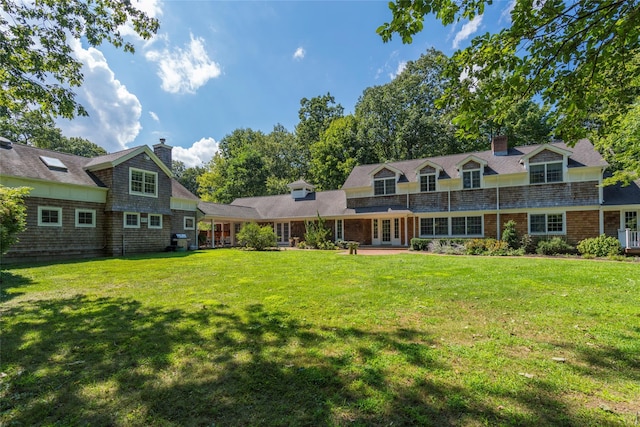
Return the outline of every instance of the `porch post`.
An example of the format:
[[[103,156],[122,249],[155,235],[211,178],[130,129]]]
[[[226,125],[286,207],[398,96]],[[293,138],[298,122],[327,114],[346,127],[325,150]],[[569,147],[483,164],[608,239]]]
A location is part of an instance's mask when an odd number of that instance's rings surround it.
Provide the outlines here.
[[[211,222],[211,248],[215,248],[215,221],[212,217]]]
[[[625,230],[626,242],[626,249],[630,249],[631,247],[631,232],[630,228],[626,228]]]

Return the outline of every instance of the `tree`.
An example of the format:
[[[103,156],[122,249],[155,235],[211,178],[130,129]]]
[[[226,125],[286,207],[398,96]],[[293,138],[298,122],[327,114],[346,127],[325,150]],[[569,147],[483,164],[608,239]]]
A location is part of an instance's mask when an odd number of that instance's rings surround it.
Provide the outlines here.
[[[72,37],[95,47],[107,42],[127,52],[134,52],[134,45],[123,40],[122,27],[129,23],[136,33],[144,39],[149,39],[159,28],[158,20],[150,17],[136,7],[135,2],[116,0],[69,0],[62,2],[48,0],[31,2],[3,0],[0,16],[0,62],[2,66],[0,73],[0,115],[8,116],[36,105],[46,115],[62,116],[70,119],[77,115],[87,115],[86,110],[76,102],[72,88],[81,86],[83,82],[82,65],[74,56],[68,40]]]
[[[635,180],[640,179],[640,99],[638,99],[629,112],[617,120],[612,127],[612,132],[602,138],[596,140],[596,147],[603,153],[606,160],[611,164],[613,172],[612,177],[606,179],[604,184],[612,184],[616,182],[621,182],[626,185]]]
[[[14,243],[18,242],[18,234],[26,229],[26,206],[24,200],[31,189],[26,187],[11,188],[0,185],[0,254],[6,253]]]
[[[488,33],[474,38],[469,47],[454,54],[452,63],[446,72],[452,84],[441,99],[441,105],[454,105],[464,113],[458,116],[457,124],[475,132],[489,118],[496,123],[502,123],[509,110],[505,106],[536,97],[550,110],[556,135],[571,143],[581,137],[606,134],[632,107],[640,92],[637,80],[640,70],[638,57],[640,50],[640,0],[609,0],[582,2],[516,0],[511,11],[511,26],[493,34]],[[390,4],[392,20],[378,28],[378,32],[386,42],[397,32],[405,43],[410,43],[413,35],[422,30],[425,14],[433,14],[445,25],[482,15],[489,0],[400,0]]]
[[[68,138],[62,135],[62,131],[54,126],[55,124],[51,116],[42,114],[41,111],[26,111],[10,116],[0,116],[0,135],[4,136],[12,141],[50,150],[88,157],[94,157],[106,154],[108,153],[101,147],[84,138],[74,137]]]
[[[205,172],[205,167],[199,166],[191,167],[187,168],[183,161],[173,160],[172,163],[172,171],[174,178],[192,193],[196,196],[199,192],[198,177]]]
[[[267,225],[261,227],[255,222],[244,224],[237,235],[238,242],[241,246],[254,249],[260,251],[277,246],[277,240],[275,232],[271,226]]]

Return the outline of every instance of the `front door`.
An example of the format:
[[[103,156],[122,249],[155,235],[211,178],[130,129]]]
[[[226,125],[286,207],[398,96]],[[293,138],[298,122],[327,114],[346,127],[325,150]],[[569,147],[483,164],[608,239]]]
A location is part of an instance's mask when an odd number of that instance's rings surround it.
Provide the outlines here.
[[[275,231],[277,238],[278,243],[284,244],[288,244],[289,242],[289,223],[287,222],[279,222],[275,223]]]
[[[373,219],[372,228],[373,235],[372,240],[373,245],[388,245],[401,246],[401,223],[400,218],[393,218],[391,219]]]

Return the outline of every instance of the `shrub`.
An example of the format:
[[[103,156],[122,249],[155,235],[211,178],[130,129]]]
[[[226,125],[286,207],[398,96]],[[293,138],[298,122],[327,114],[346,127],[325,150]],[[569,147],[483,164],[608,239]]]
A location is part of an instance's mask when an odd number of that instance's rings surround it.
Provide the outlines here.
[[[547,240],[540,240],[537,246],[536,253],[543,255],[551,255],[566,254],[570,254],[575,252],[575,248],[567,243],[566,241],[559,237],[554,237]]]
[[[432,239],[418,238],[412,238],[410,242],[411,244],[411,248],[412,250],[421,251],[428,251],[429,249],[429,245],[432,241]]]
[[[318,213],[316,222],[310,221],[305,221],[305,229],[304,240],[306,244],[306,247],[317,249],[323,249],[327,247],[330,242],[332,246],[334,244],[326,239],[330,233],[330,230],[324,226],[324,220]],[[336,247],[334,246],[332,249]]]
[[[619,255],[621,252],[621,247],[619,241],[615,238],[603,234],[598,237],[585,239],[578,243],[577,248],[578,252],[584,256],[589,255],[597,257],[603,257]]]
[[[485,255],[494,256],[517,255],[522,255],[523,251],[519,249],[514,249],[510,248],[507,242],[490,238],[485,239],[473,239],[466,242],[465,247],[466,253],[470,255]]]
[[[268,248],[277,246],[276,235],[272,227],[268,225],[261,227],[256,223],[252,222],[252,223],[245,224],[237,234],[238,242],[241,246],[258,250],[264,250]]]
[[[524,234],[521,239],[520,244],[520,248],[524,253],[528,254],[532,254],[536,252],[536,246],[534,240],[532,236],[528,234]]]
[[[440,254],[458,255],[465,254],[464,240],[460,239],[434,239],[429,244],[429,251]]]
[[[511,220],[504,224],[504,229],[502,235],[502,241],[506,242],[510,248],[515,249],[519,249],[521,246],[521,242],[518,235],[516,228],[517,222]]]

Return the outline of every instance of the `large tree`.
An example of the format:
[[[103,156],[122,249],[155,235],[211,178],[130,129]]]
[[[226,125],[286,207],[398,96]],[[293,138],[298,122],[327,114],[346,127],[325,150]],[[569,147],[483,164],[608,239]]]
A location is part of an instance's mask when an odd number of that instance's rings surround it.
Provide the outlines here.
[[[556,135],[571,143],[581,137],[606,134],[632,107],[640,92],[637,77],[640,73],[638,58],[640,50],[640,0],[565,1],[557,0],[515,0],[510,11],[511,25],[495,34],[488,33],[474,38],[469,47],[454,54],[452,65],[446,72],[454,84],[441,99],[443,105],[453,104],[464,113],[459,116],[457,124],[475,132],[488,120],[501,124],[510,110],[504,106],[537,97],[552,113]],[[433,14],[445,25],[470,19],[483,14],[486,6],[492,4],[491,0],[398,0],[390,5],[393,19],[376,30],[386,42],[397,32],[405,42],[410,43],[413,35],[422,30],[424,15]]]
[[[11,115],[15,112],[22,112],[26,108],[36,108],[47,114],[69,118],[79,115],[86,115],[86,111],[75,99],[73,88],[83,84],[82,65],[74,56],[69,40],[73,38],[81,40],[91,46],[99,46],[105,41],[128,52],[134,52],[133,44],[125,41],[121,31],[125,24],[131,25],[135,32],[143,38],[148,39],[158,30],[158,20],[150,17],[136,7],[136,2],[116,0],[68,0],[64,1],[40,0],[33,2],[2,0],[0,4],[0,107],[0,115]]]

